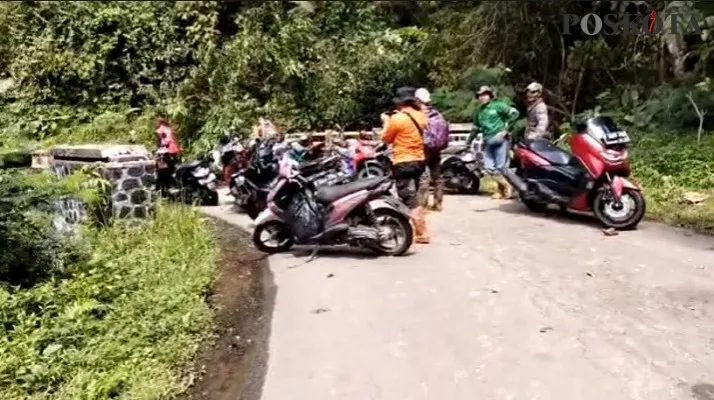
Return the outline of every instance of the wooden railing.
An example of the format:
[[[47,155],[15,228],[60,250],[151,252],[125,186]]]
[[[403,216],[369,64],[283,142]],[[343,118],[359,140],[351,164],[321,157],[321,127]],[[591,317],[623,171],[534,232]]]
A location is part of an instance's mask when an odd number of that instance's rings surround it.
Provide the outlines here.
[[[370,140],[378,140],[376,133],[379,130],[375,128],[371,131],[348,131],[340,133],[336,131],[328,132],[298,133],[293,133],[285,135],[289,139],[296,139],[304,135],[308,135],[312,137],[312,141],[323,142],[330,132],[335,137],[341,137],[345,139],[352,138],[366,137]],[[470,123],[454,123],[450,125],[450,146],[456,146],[463,145],[466,141],[474,125]]]

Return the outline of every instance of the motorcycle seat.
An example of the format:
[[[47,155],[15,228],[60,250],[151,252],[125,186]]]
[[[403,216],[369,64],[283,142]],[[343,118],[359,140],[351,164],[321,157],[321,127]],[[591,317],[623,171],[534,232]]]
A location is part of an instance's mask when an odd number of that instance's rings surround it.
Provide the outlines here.
[[[442,150],[441,153],[444,154],[457,154],[467,150],[467,146],[457,146],[453,147],[448,147]]]
[[[179,170],[188,169],[192,169],[197,167],[201,165],[201,161],[197,160],[195,160],[190,162],[181,164],[175,169]]]
[[[546,140],[528,140],[523,143],[527,146],[527,148],[554,165],[567,165],[571,163],[573,158],[572,154],[552,144]]]
[[[367,190],[375,188],[387,180],[389,177],[378,177],[365,179],[340,185],[323,187],[318,190],[315,197],[318,201],[324,204],[328,204],[348,195],[358,192],[362,190]]]

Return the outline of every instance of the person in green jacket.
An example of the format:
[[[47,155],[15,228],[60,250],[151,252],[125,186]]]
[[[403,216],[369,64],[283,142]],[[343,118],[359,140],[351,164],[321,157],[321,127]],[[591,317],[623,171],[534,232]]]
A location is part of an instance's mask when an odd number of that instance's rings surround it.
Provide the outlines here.
[[[512,199],[512,191],[510,186],[501,174],[502,170],[508,166],[508,156],[510,148],[510,129],[519,117],[519,111],[507,103],[494,100],[494,91],[488,86],[481,86],[476,94],[479,101],[482,105],[474,116],[474,129],[468,139],[467,146],[471,143],[479,132],[483,134],[484,146],[484,167],[487,173],[492,176],[498,186],[498,191],[493,197],[497,199]]]

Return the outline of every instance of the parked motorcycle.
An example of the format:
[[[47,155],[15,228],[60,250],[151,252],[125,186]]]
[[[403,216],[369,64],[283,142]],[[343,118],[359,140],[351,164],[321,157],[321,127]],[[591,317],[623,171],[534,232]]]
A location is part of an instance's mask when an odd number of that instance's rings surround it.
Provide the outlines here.
[[[363,179],[373,177],[385,176],[389,174],[389,170],[382,164],[381,160],[377,158],[383,150],[380,146],[380,152],[378,152],[376,148],[359,140],[355,140],[350,151],[352,156],[352,167],[357,175],[358,179]]]
[[[178,165],[174,168],[169,160],[170,156],[166,148],[159,148],[156,153],[157,161],[157,170],[162,177],[158,182],[158,189],[161,194],[173,200],[181,201],[189,203],[199,202],[203,205],[209,205],[214,206],[218,204],[218,194],[216,190],[216,175],[210,171],[210,160],[197,160]]]
[[[266,197],[274,184],[277,176],[277,166],[274,153],[270,153],[265,148],[249,167],[232,175],[230,186],[231,193],[239,207],[243,208],[251,219],[255,219],[261,211],[267,207]],[[352,179],[352,174],[348,171],[344,161],[336,154],[312,161],[300,163],[293,158],[290,152],[281,151],[287,161],[291,163],[295,169],[299,170],[302,176],[311,181],[317,187],[342,183]]]
[[[277,169],[272,148],[268,142],[264,145],[258,146],[252,155],[251,160],[248,166],[231,175],[229,186],[230,193],[234,198],[236,205],[245,210],[248,215],[251,219],[255,219],[262,210],[267,206],[266,199],[269,192],[276,177]]]
[[[447,189],[455,190],[463,193],[476,194],[480,191],[480,181],[484,174],[483,153],[483,137],[480,133],[476,140],[473,141],[470,146],[452,151],[446,150],[442,152],[441,168],[444,185]]]
[[[505,169],[504,176],[519,193],[523,203],[532,211],[541,211],[554,202],[563,208],[583,212],[591,212],[608,227],[619,229],[631,229],[637,226],[645,214],[645,200],[639,187],[634,183],[627,179],[630,175],[627,146],[631,140],[624,130],[620,129],[610,117],[598,116],[576,124],[576,131],[570,138],[571,153],[543,140],[517,142],[514,148],[517,168],[515,172]]]
[[[222,181],[229,182],[232,175],[241,168],[247,168],[249,161],[250,153],[240,142],[239,138],[234,136],[225,135],[219,144],[213,151],[214,165],[214,169],[221,171]]]
[[[396,197],[394,183],[386,177],[364,179],[342,185],[328,186],[317,189],[312,183],[297,172],[287,163],[282,163],[278,182],[268,195],[268,208],[261,213],[256,220],[256,226],[253,236],[254,245],[263,252],[272,253],[288,250],[295,244],[308,245],[343,245],[374,250],[380,254],[396,256],[403,255],[411,246],[413,239],[413,232],[409,218],[409,209]],[[267,234],[267,239],[262,238]]]

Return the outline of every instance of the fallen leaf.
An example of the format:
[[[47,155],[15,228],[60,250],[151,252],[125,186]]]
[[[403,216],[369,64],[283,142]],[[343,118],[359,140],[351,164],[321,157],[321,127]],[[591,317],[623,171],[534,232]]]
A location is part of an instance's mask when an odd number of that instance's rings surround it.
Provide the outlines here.
[[[619,235],[619,231],[618,233],[614,228],[606,228],[602,230],[602,231],[605,236],[615,236]]]
[[[330,273],[326,276],[327,279],[335,277],[334,276],[334,274]]]
[[[587,272],[586,275],[589,277],[594,277],[594,276],[591,272]]]
[[[313,311],[314,314],[319,314],[324,313],[330,311],[329,309],[322,308],[318,308]]]
[[[553,328],[549,326],[545,327],[540,329],[540,333],[545,333],[549,332],[553,330]]]
[[[499,293],[500,290],[497,288],[492,288],[491,291],[491,293],[495,293],[493,294]]]
[[[692,204],[696,205],[702,203],[708,199],[709,197],[708,195],[703,193],[697,192],[684,192],[681,199],[690,204]]]

